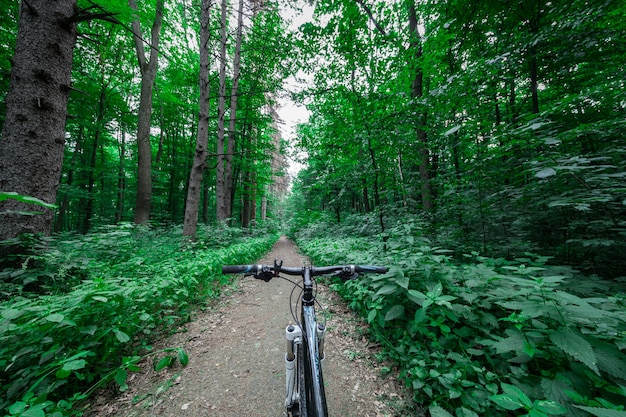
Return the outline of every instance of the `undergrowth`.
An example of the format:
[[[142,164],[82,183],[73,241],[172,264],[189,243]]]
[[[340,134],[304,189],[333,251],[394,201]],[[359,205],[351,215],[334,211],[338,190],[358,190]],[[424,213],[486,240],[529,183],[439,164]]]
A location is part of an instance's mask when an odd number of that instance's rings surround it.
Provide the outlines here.
[[[221,288],[229,278],[221,274],[221,264],[251,262],[269,250],[278,236],[272,232],[255,234],[258,238],[244,236],[240,229],[204,229],[196,241],[183,243],[180,228],[156,229],[138,228],[132,225],[119,225],[86,235],[62,235],[51,239],[22,261],[20,266],[0,272],[1,289],[4,300],[0,305],[0,408],[6,416],[38,417],[47,416],[59,417],[80,415],[82,404],[98,388],[112,381],[125,391],[128,373],[138,370],[137,365],[144,356],[154,357],[155,368],[159,369],[178,361],[185,365],[188,359],[184,350],[174,347],[156,353],[149,343],[157,336],[189,320],[193,307],[218,296]]]
[[[583,276],[568,267],[549,265],[547,257],[535,255],[510,260],[487,258],[474,253],[464,255],[465,262],[456,261],[451,251],[434,246],[423,234],[419,223],[405,221],[389,231],[383,239],[379,236],[359,237],[358,231],[316,224],[293,235],[302,249],[317,264],[337,264],[354,263],[387,265],[391,271],[381,276],[363,276],[357,280],[332,285],[370,324],[370,334],[384,346],[384,356],[396,363],[406,384],[413,389],[415,401],[427,407],[432,417],[466,417],[511,415],[540,417],[549,415],[623,417],[626,400],[626,295],[621,281],[606,282],[592,276]]]

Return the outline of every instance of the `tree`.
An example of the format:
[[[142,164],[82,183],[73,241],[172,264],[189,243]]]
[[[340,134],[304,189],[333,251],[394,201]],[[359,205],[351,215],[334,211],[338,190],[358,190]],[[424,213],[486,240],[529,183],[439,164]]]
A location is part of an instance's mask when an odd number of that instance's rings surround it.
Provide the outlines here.
[[[417,146],[419,150],[419,173],[421,185],[421,196],[423,209],[427,211],[432,211],[433,207],[433,199],[431,186],[429,154],[426,128],[427,124],[428,113],[425,107],[422,103],[416,102],[416,106],[419,107],[416,112],[418,116],[416,123],[416,130]],[[423,54],[422,38],[419,32],[415,2],[412,0],[409,4],[409,23],[411,42],[410,50],[413,51],[415,62],[412,64],[415,69],[415,74],[411,88],[411,96],[417,101],[422,100],[424,93],[424,72],[423,63],[424,59]]]
[[[47,203],[55,203],[63,159],[68,96],[71,89],[71,77],[73,50],[76,39],[76,23],[80,18],[76,0],[31,0],[20,3],[19,26],[11,74],[11,84],[6,100],[6,117],[0,141],[0,190],[35,197]],[[10,239],[24,233],[49,234],[52,225],[53,211],[45,210],[43,214],[29,215],[22,213],[30,210],[31,206],[12,200],[1,203],[3,214],[0,223],[0,240]]]
[[[192,168],[190,173],[188,190],[185,209],[183,235],[195,238],[197,228],[198,216],[198,212],[203,173],[206,168],[206,162],[208,151],[209,107],[209,68],[210,12],[212,0],[202,0],[201,7],[200,34],[200,43],[199,47],[200,67],[199,82],[200,92],[196,147]]]
[[[216,193],[217,205],[217,217],[218,221],[226,221],[230,216],[230,203],[232,183],[228,183],[229,176],[226,171],[228,166],[227,144],[228,138],[225,133],[226,101],[226,71],[227,49],[227,0],[221,0],[220,38],[219,71],[218,114],[217,151]]]
[[[159,43],[159,38],[162,25],[164,0],[157,0],[155,14],[151,30],[151,36],[149,46],[150,52],[147,56],[144,45],[145,41],[142,37],[141,25],[139,17],[133,20],[132,26],[134,34],[134,40],[141,77],[141,93],[139,102],[137,136],[138,152],[137,193],[134,221],[138,224],[144,224],[149,220],[152,194],[152,151],[150,141],[150,134],[153,93],[153,88],[158,67]],[[136,0],[129,0],[130,7],[137,10]]]
[[[233,71],[230,104],[228,140],[224,157],[225,161],[224,170],[226,188],[224,192],[227,204],[226,210],[228,217],[232,217],[232,210],[234,195],[233,172],[233,157],[236,134],[237,108],[238,100],[238,91],[240,79],[241,65],[241,51],[243,27],[243,12],[244,0],[239,0],[237,25],[236,42],[233,60]]]

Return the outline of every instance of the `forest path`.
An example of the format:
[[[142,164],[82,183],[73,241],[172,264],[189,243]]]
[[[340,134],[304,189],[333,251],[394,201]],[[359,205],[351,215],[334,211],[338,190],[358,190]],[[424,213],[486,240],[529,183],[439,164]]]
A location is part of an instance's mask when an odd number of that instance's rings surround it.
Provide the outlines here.
[[[96,403],[85,416],[145,417],[150,416],[277,417],[286,415],[284,408],[285,377],[284,372],[285,326],[293,321],[288,306],[293,284],[281,279],[274,279],[268,283],[249,277],[237,280],[236,289],[229,294],[222,296],[214,308],[201,312],[175,334],[157,344],[166,347],[182,347],[189,353],[189,364],[183,368],[179,365],[156,373],[145,362],[140,373],[132,374],[129,380],[129,390],[112,399],[104,395],[96,399]],[[318,298],[329,314],[324,375],[330,416],[374,417],[406,415],[401,409],[405,402],[403,390],[395,379],[381,376],[381,365],[374,360],[375,349],[363,335],[364,325],[343,303],[338,296],[320,284],[318,288]],[[300,266],[306,261],[292,241],[283,236],[259,263],[273,263],[273,259],[282,259],[285,266]]]

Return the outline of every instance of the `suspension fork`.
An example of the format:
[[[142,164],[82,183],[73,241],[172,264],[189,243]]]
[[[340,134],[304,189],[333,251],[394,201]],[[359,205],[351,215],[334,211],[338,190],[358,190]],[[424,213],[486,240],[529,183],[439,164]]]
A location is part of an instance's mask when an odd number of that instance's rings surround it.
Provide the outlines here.
[[[298,400],[298,393],[296,389],[296,365],[297,363],[295,353],[296,355],[296,344],[301,343],[302,337],[302,333],[301,328],[297,325],[290,325],[286,327],[287,351],[285,356],[286,378],[286,395],[285,406],[289,407]]]

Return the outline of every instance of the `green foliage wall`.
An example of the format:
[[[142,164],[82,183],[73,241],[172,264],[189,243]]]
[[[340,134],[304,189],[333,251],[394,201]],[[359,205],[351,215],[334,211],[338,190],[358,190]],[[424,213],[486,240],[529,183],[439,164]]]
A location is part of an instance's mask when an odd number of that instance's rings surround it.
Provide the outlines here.
[[[21,268],[6,269],[0,273],[0,394],[0,408],[6,415],[55,416],[80,415],[83,403],[96,389],[114,381],[122,391],[127,389],[126,378],[130,372],[138,371],[138,362],[145,356],[153,356],[163,361],[150,345],[156,337],[174,331],[180,324],[189,320],[196,308],[217,297],[228,280],[221,272],[221,264],[252,262],[271,248],[278,236],[271,230],[264,231],[261,238],[246,236],[238,229],[201,229],[194,244],[181,244],[181,228],[153,230],[124,224],[108,227],[84,236],[65,234],[49,241],[47,246],[25,261]],[[177,353],[180,361],[185,363],[186,353],[172,348],[169,352]]]
[[[447,247],[499,257],[523,256],[526,251],[546,253],[587,272],[614,278],[624,275],[626,205],[624,201],[625,150],[624,43],[619,40],[624,26],[624,5],[618,1],[496,2],[447,1],[449,2],[403,1],[363,3],[318,1],[316,11],[318,19],[301,27],[302,58],[314,81],[302,94],[313,115],[298,131],[298,145],[305,155],[306,167],[300,174],[293,192],[302,194],[300,209],[326,210],[339,222],[352,213],[377,212],[381,231],[401,212],[410,217],[421,211],[424,176],[428,176],[435,208],[430,214],[432,237]],[[417,7],[419,40],[407,31],[410,5]],[[417,72],[423,75],[424,97],[412,98],[411,91]],[[415,132],[424,130],[427,140],[427,166],[422,162],[424,151]]]
[[[450,256],[450,250],[434,246],[424,235],[424,224],[416,221],[399,223],[390,229],[385,241],[378,236],[364,237],[359,233],[358,223],[355,218],[351,225],[337,226],[319,222],[296,232],[297,243],[317,265],[354,263],[384,265],[391,271],[383,276],[367,276],[333,287],[368,321],[370,334],[382,344],[385,353],[381,357],[393,360],[406,384],[413,389],[415,401],[429,409],[432,416],[501,416],[512,410],[516,415],[623,416],[626,397],[625,313],[626,289],[596,278],[579,275],[569,267],[546,265],[547,257],[533,256],[509,260],[483,257],[475,253],[465,254],[463,263],[455,262]]]

